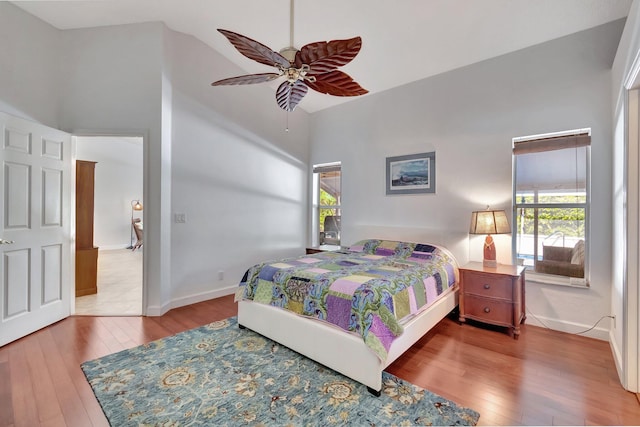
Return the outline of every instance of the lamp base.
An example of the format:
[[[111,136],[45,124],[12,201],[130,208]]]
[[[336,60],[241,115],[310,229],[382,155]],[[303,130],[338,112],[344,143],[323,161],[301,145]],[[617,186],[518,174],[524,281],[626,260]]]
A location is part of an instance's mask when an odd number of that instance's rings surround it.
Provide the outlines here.
[[[483,267],[488,268],[497,268],[497,262],[496,260],[492,260],[484,259],[483,262]]]

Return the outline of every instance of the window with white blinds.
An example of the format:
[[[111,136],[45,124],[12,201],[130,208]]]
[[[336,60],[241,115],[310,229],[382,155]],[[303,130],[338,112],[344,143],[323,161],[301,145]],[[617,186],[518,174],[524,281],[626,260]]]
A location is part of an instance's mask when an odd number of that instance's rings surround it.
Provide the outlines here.
[[[589,242],[588,238],[590,163],[590,128],[564,132],[513,139],[514,202],[515,228],[513,245],[517,263],[526,266],[529,272],[528,279],[552,283],[567,284],[577,286],[588,286],[588,268],[587,257]]]

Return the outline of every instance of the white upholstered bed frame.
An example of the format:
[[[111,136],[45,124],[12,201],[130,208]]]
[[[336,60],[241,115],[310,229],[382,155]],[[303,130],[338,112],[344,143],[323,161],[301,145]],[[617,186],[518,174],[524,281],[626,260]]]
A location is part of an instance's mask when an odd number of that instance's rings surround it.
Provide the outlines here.
[[[360,336],[346,332],[337,326],[300,316],[294,313],[267,305],[248,301],[238,301],[238,322],[242,327],[246,327],[367,386],[373,392],[378,392],[382,389],[381,377],[382,371],[400,356],[458,305],[458,286],[454,287],[427,309],[404,324],[404,333],[394,341],[388,352],[387,360],[381,361],[371,349],[367,347]],[[367,238],[374,238],[422,243],[430,243],[444,246],[450,250],[460,265],[466,264],[468,257],[467,233],[445,233],[437,230],[360,226],[353,229],[348,241],[353,242]]]

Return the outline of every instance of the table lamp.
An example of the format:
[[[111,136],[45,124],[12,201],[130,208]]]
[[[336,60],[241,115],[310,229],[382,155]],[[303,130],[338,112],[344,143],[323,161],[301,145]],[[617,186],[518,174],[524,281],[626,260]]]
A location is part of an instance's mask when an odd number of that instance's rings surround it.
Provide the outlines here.
[[[507,234],[511,232],[505,210],[489,210],[488,207],[485,211],[476,211],[472,212],[469,234],[487,234],[484,245],[483,266],[493,268],[497,267],[496,254],[496,250],[494,242],[491,234]]]

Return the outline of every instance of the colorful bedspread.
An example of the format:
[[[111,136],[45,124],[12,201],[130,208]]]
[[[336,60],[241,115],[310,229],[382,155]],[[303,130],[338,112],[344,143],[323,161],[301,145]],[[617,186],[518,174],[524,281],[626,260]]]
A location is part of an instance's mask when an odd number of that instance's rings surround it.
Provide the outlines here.
[[[432,245],[380,240],[366,240],[351,246],[348,251],[336,252],[325,252],[272,262],[257,264],[247,271],[240,284],[236,297],[287,309],[301,315],[325,321],[362,336],[364,342],[384,361],[393,340],[403,332],[402,321],[419,312],[433,303],[457,282],[458,272],[457,263],[446,249]]]

